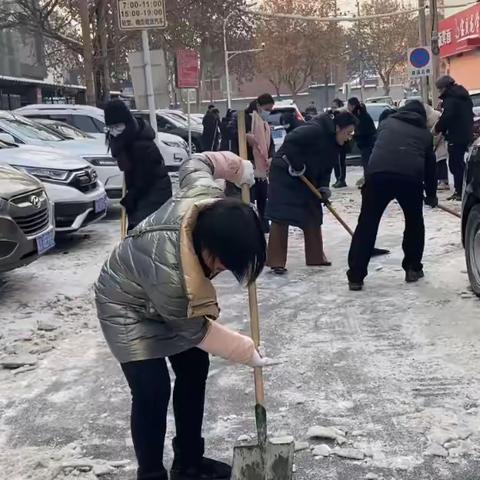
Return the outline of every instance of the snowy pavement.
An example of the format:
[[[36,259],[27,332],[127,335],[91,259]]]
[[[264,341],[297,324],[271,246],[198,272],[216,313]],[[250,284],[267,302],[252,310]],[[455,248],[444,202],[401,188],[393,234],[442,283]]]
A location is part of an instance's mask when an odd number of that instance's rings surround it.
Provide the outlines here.
[[[427,242],[425,260],[426,279],[414,285],[405,285],[400,265],[403,223],[398,206],[391,204],[383,221],[377,245],[392,250],[392,255],[373,259],[364,292],[349,293],[345,276],[349,237],[327,212],[324,233],[326,251],[333,264],[331,268],[304,267],[302,234],[292,229],[287,277],[275,277],[266,272],[258,283],[263,340],[267,355],[283,363],[266,370],[267,408],[271,433],[294,435],[298,447],[295,480],[357,480],[366,479],[437,480],[441,479],[478,480],[480,468],[480,326],[477,322],[480,305],[469,289],[458,219],[443,212],[426,208]],[[91,288],[101,265],[119,236],[118,209],[114,209],[107,220],[61,242],[55,251],[30,266],[0,277],[0,362],[12,367],[16,361],[24,365],[18,369],[0,369],[0,477],[11,480],[96,479],[135,479],[135,464],[129,433],[129,393],[119,367],[110,356],[97,325]],[[209,381],[205,433],[208,455],[230,461],[234,442],[242,434],[254,434],[252,371],[213,359]],[[247,296],[227,273],[216,280],[222,312],[221,322],[248,333]],[[354,227],[360,204],[359,190],[351,188],[334,193],[335,206]],[[358,169],[352,169],[351,186],[358,177]],[[307,438],[318,433],[335,439]],[[312,427],[337,427],[326,432]],[[173,427],[170,417],[169,439]]]

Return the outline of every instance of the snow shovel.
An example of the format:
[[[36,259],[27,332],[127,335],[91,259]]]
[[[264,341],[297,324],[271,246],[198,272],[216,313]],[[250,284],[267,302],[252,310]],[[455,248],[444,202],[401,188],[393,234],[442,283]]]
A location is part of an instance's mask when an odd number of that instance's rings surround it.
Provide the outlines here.
[[[330,212],[349,234],[353,237],[354,233],[350,227],[343,219],[335,209],[332,205],[330,201],[323,199],[322,195],[308,179],[303,175],[298,176],[306,186],[310,189],[312,193],[324,203],[326,207]],[[390,251],[385,249],[374,248],[371,256],[378,256],[385,255],[390,253]]]
[[[256,401],[255,410],[258,443],[237,443],[234,448],[232,475],[231,480],[291,480],[293,473],[294,443],[293,437],[287,437],[283,439],[267,440],[267,415],[264,400],[264,385],[262,368],[254,368],[255,397]],[[260,344],[260,337],[258,303],[256,286],[254,282],[248,288],[251,335],[257,349]],[[242,110],[238,115],[238,128],[240,155],[243,159],[247,158],[245,114]],[[242,199],[245,204],[250,204],[250,190],[248,185],[242,185]]]
[[[436,206],[441,210],[446,212],[456,217],[461,219],[462,217],[462,215],[454,210],[447,207],[443,205],[439,204]]]

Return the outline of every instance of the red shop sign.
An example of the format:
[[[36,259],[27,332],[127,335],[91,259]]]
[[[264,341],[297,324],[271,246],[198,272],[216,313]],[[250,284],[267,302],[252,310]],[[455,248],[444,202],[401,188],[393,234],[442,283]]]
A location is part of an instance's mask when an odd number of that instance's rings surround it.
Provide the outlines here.
[[[441,21],[439,25],[439,37],[440,55],[442,58],[473,50],[480,47],[480,4],[476,4],[467,9]]]
[[[176,52],[176,80],[177,88],[182,89],[195,88],[199,88],[200,82],[200,72],[199,53],[193,50],[184,49]]]

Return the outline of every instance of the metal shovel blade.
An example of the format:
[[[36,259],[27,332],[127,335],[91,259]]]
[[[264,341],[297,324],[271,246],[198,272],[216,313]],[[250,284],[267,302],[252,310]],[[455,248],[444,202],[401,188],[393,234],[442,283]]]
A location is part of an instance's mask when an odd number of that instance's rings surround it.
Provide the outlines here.
[[[237,444],[234,448],[234,452],[232,474],[231,480],[292,480],[293,476],[294,446],[294,442],[293,437],[283,437],[281,438],[273,438],[268,441],[264,450],[257,444],[247,444],[243,443]]]

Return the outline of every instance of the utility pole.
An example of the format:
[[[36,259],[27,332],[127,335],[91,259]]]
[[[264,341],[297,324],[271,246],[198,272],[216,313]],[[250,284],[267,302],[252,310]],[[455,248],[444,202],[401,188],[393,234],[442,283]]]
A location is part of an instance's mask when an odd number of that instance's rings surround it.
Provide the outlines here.
[[[427,30],[426,23],[425,4],[425,0],[418,0],[419,14],[419,36],[420,46],[427,46]],[[421,85],[421,90],[422,100],[424,103],[428,103],[428,86],[427,77],[420,77]]]
[[[361,101],[363,102],[365,98],[364,73],[364,62],[363,55],[361,52],[360,57],[360,75],[361,97]],[[358,20],[357,25],[357,40],[360,41],[361,34],[360,27],[361,29],[360,22]],[[360,19],[361,16],[360,1],[358,0],[356,2],[357,11],[357,15]]]
[[[96,101],[95,88],[93,76],[93,49],[90,28],[90,20],[88,4],[88,0],[79,0],[79,11],[81,19],[81,23],[83,46],[84,68],[85,73],[86,95],[86,103],[89,105],[96,105]]]
[[[429,0],[429,8],[431,23],[431,36],[432,58],[432,73],[430,82],[431,84],[431,94],[434,108],[438,98],[439,93],[436,87],[436,81],[440,75],[440,61],[439,54],[438,31],[439,16],[437,0]]]

